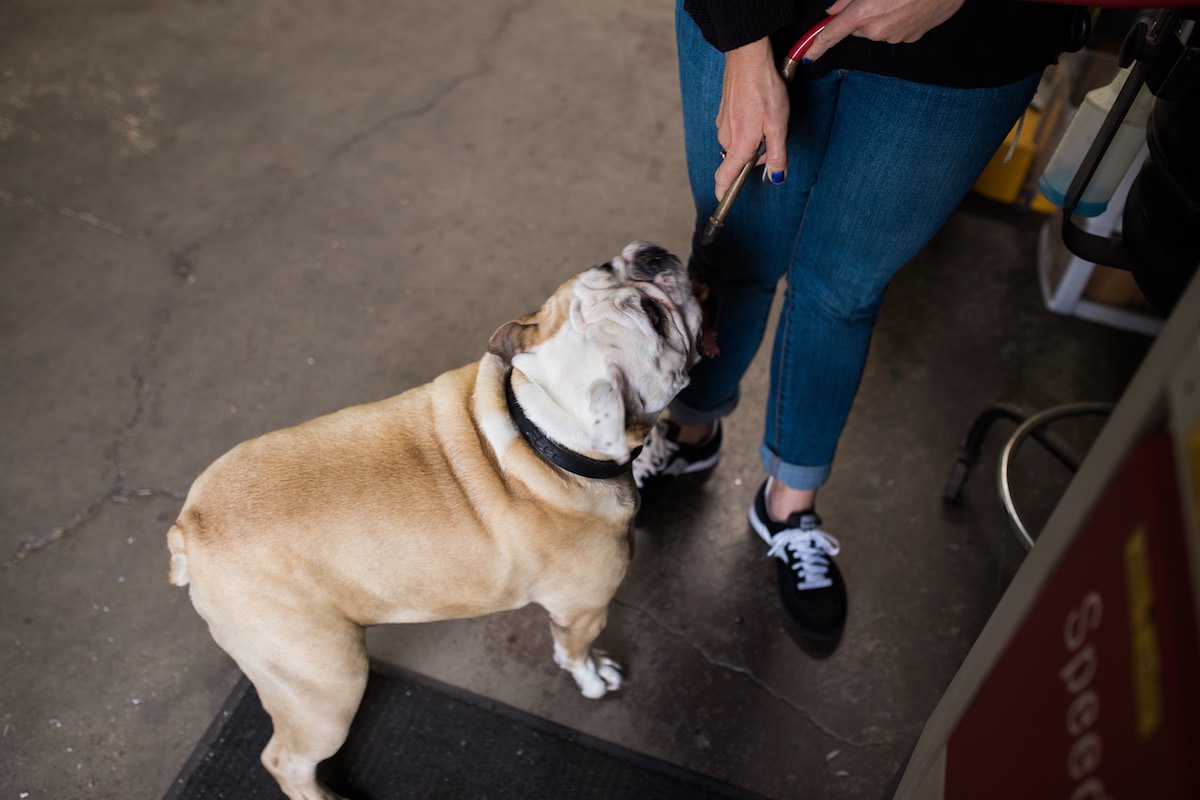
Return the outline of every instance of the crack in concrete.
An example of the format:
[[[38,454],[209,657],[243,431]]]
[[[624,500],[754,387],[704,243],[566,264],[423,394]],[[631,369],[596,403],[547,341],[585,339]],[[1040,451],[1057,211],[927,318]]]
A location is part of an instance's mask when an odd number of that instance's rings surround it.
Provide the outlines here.
[[[661,630],[682,642],[698,653],[703,660],[711,666],[737,674],[802,716],[809,724],[833,740],[845,746],[860,749],[882,748],[897,753],[902,753],[902,749],[888,742],[856,740],[838,732],[818,719],[810,712],[781,693],[757,676],[748,668],[724,661],[714,656],[701,644],[693,640],[684,632],[669,625],[649,611],[632,603],[614,598],[613,604],[640,614]]]
[[[96,498],[82,511],[78,513],[68,522],[44,532],[32,534],[24,538],[9,559],[0,566],[0,573],[13,568],[23,561],[29,554],[40,551],[58,542],[96,517],[108,503],[123,504],[131,504],[142,498],[156,496],[166,496],[181,501],[185,498],[186,492],[166,487],[116,487],[109,492]]]
[[[155,248],[170,258],[180,278],[189,278],[193,270],[186,255],[163,245],[144,232],[129,229],[86,211],[82,211],[61,205],[50,205],[28,195],[18,196],[0,186],[0,201],[10,207],[26,208],[40,214],[59,216],[89,225],[93,227],[119,237],[129,239]]]
[[[368,129],[352,136],[332,151],[318,172],[328,166],[355,147],[373,137],[397,121],[420,118],[437,108],[447,96],[466,83],[487,73],[492,66],[487,54],[512,25],[514,18],[519,14],[529,10],[534,4],[534,0],[525,0],[504,10],[491,33],[475,50],[479,57],[474,68],[449,77],[442,86],[433,91],[426,102],[413,108],[403,109],[383,118]]]
[[[250,225],[276,207],[280,198],[292,195],[294,187],[310,181],[353,149],[397,122],[408,119],[418,119],[439,107],[451,93],[470,81],[487,73],[491,66],[487,53],[511,26],[514,18],[534,6],[535,0],[524,0],[504,10],[491,33],[475,49],[479,56],[475,67],[450,77],[431,92],[429,98],[418,106],[395,111],[364,130],[352,135],[331,150],[320,165],[303,177],[292,181],[264,199],[251,210],[225,217],[211,230],[178,249],[163,248],[163,252],[171,258],[178,274],[190,282],[195,281],[195,254],[220,237],[237,222],[243,225]]]
[[[127,454],[134,430],[144,415],[146,407],[146,392],[151,383],[146,375],[146,365],[151,355],[157,348],[170,320],[169,308],[164,307],[159,311],[157,325],[146,348],[135,360],[131,368],[131,378],[133,379],[134,409],[123,430],[114,455],[117,469],[117,487],[124,486],[127,472]]]
[[[504,10],[490,34],[475,49],[478,55],[475,67],[450,77],[432,92],[427,100],[418,106],[397,111],[383,118],[366,130],[353,134],[330,152],[322,164],[300,181],[294,181],[265,199],[254,210],[225,217],[211,230],[178,249],[164,245],[145,232],[129,229],[91,213],[62,206],[53,206],[29,196],[18,196],[0,187],[0,201],[10,206],[24,207],[41,213],[61,216],[96,227],[109,233],[154,247],[169,260],[177,275],[188,282],[194,282],[196,270],[195,254],[231,228],[235,219],[247,225],[272,209],[281,197],[289,195],[295,184],[310,180],[358,145],[368,140],[398,121],[419,118],[438,108],[448,96],[464,84],[487,73],[490,68],[488,53],[511,26],[515,17],[533,7],[535,0],[524,0]]]
[[[0,566],[0,572],[9,570],[24,560],[29,554],[40,551],[60,541],[93,519],[109,504],[132,504],[145,497],[166,496],[182,502],[187,492],[167,487],[131,487],[127,485],[127,452],[134,432],[146,411],[146,393],[150,384],[145,367],[158,345],[170,319],[169,311],[165,308],[159,311],[157,325],[148,345],[135,361],[131,369],[134,399],[134,410],[120,433],[113,457],[117,469],[113,486],[104,494],[94,499],[81,511],[77,513],[66,523],[42,532],[26,536],[9,559]]]
[[[19,197],[0,187],[0,200],[12,207],[16,206],[28,208],[43,214],[57,215],[85,223],[118,236],[145,243],[151,243],[150,237],[144,233],[128,229],[103,219],[89,212],[84,212],[63,206],[51,206],[41,202],[27,195]]]

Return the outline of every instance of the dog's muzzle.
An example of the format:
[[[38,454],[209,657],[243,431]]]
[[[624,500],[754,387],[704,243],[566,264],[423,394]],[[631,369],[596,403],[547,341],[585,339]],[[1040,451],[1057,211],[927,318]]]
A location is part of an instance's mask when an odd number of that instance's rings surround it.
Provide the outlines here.
[[[656,245],[639,245],[631,257],[625,255],[629,262],[629,276],[635,280],[644,281],[652,281],[664,271],[682,269],[681,261],[663,248]]]

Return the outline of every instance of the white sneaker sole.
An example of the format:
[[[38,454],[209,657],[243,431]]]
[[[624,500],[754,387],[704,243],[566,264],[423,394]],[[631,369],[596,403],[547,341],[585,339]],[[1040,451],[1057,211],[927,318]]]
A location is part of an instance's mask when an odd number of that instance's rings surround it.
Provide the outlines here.
[[[706,459],[694,462],[690,462],[682,469],[677,472],[669,473],[676,475],[690,474],[712,468],[716,466],[720,459],[719,452]]]
[[[760,520],[755,512],[755,508],[752,504],[748,514],[748,518],[750,526],[755,532],[769,547],[773,545],[773,538],[767,529],[765,524]]]

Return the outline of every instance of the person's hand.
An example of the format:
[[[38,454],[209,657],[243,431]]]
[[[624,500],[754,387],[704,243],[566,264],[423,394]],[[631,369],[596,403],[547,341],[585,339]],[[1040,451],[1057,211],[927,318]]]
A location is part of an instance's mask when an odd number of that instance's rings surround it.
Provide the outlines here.
[[[814,61],[847,36],[856,36],[874,41],[894,44],[915,42],[927,32],[946,21],[958,11],[964,0],[838,0],[826,10],[833,18],[815,39],[804,58]]]
[[[779,73],[768,37],[727,52],[721,102],[717,116],[718,140],[727,154],[714,176],[716,197],[720,198],[745,165],[752,161],[765,165],[764,176],[776,183],[782,182],[787,170],[786,135],[790,110],[786,85]],[[954,15],[965,0],[838,0],[826,10],[833,17],[810,46],[804,58],[815,61],[848,35],[894,44],[913,42]],[[765,139],[765,156],[755,158],[759,145]]]
[[[766,164],[766,173],[776,183],[781,182],[787,170],[786,139],[789,109],[787,88],[778,70],[769,39],[764,38],[727,53],[721,101],[716,121],[718,141],[727,154],[715,174],[715,194],[720,199],[744,166],[751,161]],[[765,156],[757,157],[758,146],[765,139],[767,144]]]

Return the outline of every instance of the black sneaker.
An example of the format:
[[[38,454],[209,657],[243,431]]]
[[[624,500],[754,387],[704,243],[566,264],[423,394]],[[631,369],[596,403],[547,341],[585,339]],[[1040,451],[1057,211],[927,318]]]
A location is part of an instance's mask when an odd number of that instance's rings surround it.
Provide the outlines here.
[[[793,513],[786,523],[779,523],[770,518],[766,508],[764,481],[748,514],[751,528],[771,547],[767,554],[778,558],[778,586],[782,604],[804,638],[817,643],[830,643],[838,641],[842,633],[847,613],[847,595],[845,585],[839,570],[832,558],[840,549],[837,540],[820,530],[821,518],[812,511]]]
[[[644,503],[657,497],[673,478],[712,469],[719,461],[722,435],[719,421],[713,435],[702,445],[691,445],[678,442],[679,426],[667,419],[661,418],[648,436],[642,451],[632,464],[635,483],[640,492]]]

